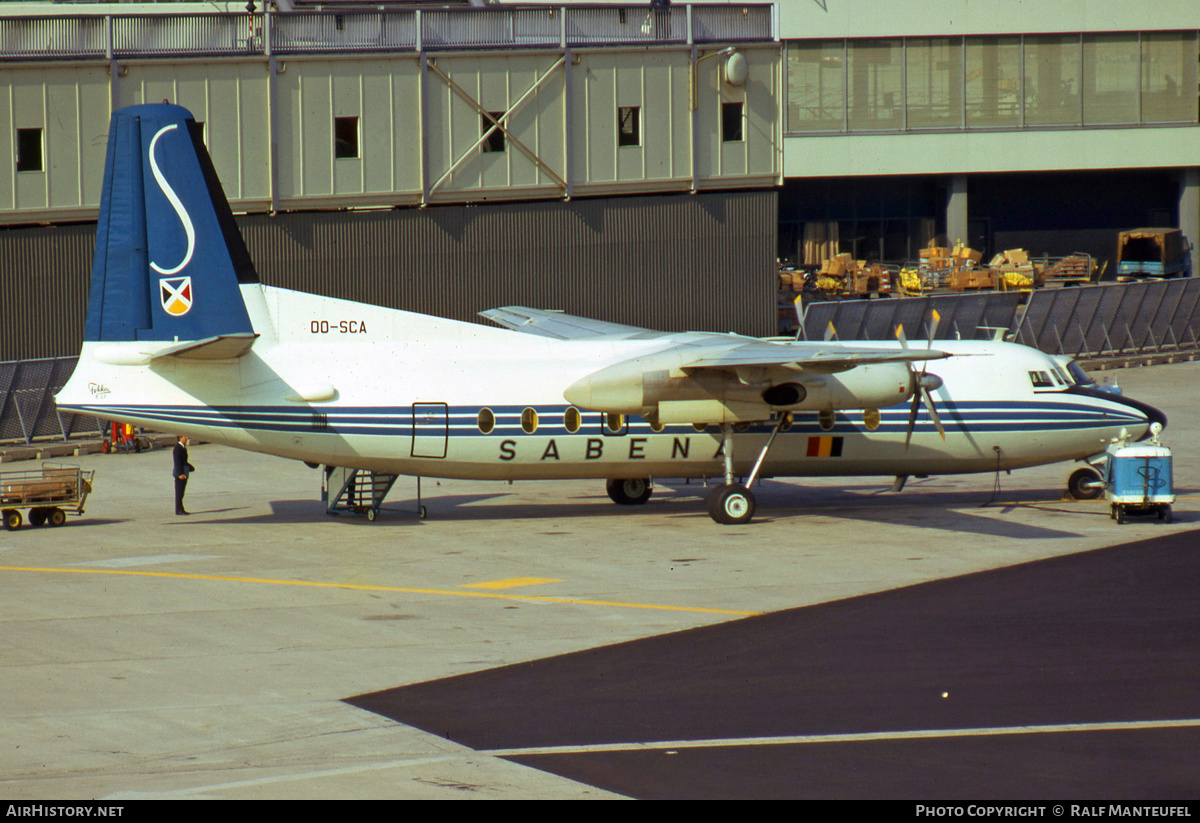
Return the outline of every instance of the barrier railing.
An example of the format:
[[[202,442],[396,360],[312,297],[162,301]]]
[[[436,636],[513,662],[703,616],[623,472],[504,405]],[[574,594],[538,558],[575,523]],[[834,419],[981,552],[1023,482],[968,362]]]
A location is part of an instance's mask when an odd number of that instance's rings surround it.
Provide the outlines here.
[[[941,316],[936,332],[939,339],[989,339],[1002,329],[1008,339],[1049,353],[1083,357],[1128,356],[1200,349],[1200,279],[1182,278],[1171,280],[1117,283],[1048,289],[1033,292],[1022,306],[1020,293],[977,293],[896,299],[839,301],[809,304],[804,314],[803,337],[814,340],[823,339],[831,322],[840,340],[892,340],[897,324],[902,324],[909,340],[925,337],[933,310]]]
[[[54,394],[65,385],[76,365],[78,357],[61,357],[30,360],[0,362],[0,443],[31,443],[36,439],[67,440],[74,436],[102,435],[100,420],[58,412],[54,402]]]
[[[250,55],[509,47],[554,47],[614,44],[697,43],[775,40],[773,9],[770,3],[739,5],[682,4],[658,9],[647,6],[498,8],[442,10],[331,11],[259,14],[217,13],[0,17],[0,59],[65,59],[215,55]]]

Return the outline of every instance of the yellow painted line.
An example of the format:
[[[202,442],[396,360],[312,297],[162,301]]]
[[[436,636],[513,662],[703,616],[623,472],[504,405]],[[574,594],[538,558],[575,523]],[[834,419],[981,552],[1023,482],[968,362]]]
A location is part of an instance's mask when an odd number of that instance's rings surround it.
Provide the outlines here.
[[[518,577],[508,579],[485,582],[470,584],[464,584],[462,588],[475,588],[495,590],[553,583],[564,582],[562,580],[528,577]]]
[[[575,605],[603,606],[608,607],[724,615],[740,617],[760,614],[759,612],[654,604],[647,604],[559,597],[496,594],[487,592],[476,592],[364,585],[358,584],[194,574],[104,569],[84,569],[0,566],[0,571],[57,574],[106,575],[263,584],[351,590],[482,598]]]

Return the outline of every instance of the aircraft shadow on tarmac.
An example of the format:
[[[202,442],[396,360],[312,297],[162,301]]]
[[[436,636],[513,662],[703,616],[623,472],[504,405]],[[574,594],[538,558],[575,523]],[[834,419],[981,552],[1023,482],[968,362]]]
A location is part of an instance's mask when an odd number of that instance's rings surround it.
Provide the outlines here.
[[[994,496],[990,490],[922,489],[918,481],[899,494],[868,482],[842,487],[812,486],[766,481],[755,487],[760,506],[756,519],[740,528],[753,528],[786,519],[829,519],[866,522],[1019,539],[1055,539],[1081,536],[1075,531],[1024,522],[1028,509],[1093,519],[1109,517],[1103,501],[1063,501],[1059,490],[1003,490]],[[704,501],[707,490],[702,482],[662,481],[646,506],[616,506],[601,492],[566,497],[560,491],[541,493],[534,482],[488,494],[434,494],[423,497],[429,519],[468,521],[507,519],[621,518],[642,516],[707,518]],[[374,523],[359,513],[343,511],[334,516],[327,515],[319,499],[271,500],[271,512],[237,515],[241,507],[192,511],[196,519],[180,519],[179,523],[283,523],[340,522],[348,526],[379,528],[421,525],[416,499],[406,494],[387,499]],[[1176,523],[1192,522],[1191,513],[1175,512]]]

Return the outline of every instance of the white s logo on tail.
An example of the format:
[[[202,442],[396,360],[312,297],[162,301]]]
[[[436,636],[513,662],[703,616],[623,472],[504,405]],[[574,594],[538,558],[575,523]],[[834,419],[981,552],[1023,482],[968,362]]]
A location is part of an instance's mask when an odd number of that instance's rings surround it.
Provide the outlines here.
[[[177,129],[177,123],[161,128],[155,135],[151,141],[148,154],[152,173],[162,192],[176,212],[181,222],[187,237],[187,250],[181,262],[173,268],[167,269],[162,268],[152,261],[149,266],[161,275],[172,275],[182,270],[190,261],[193,255],[195,244],[195,232],[191,219],[178,196],[166,180],[159,168],[155,158],[155,147],[162,134]]]

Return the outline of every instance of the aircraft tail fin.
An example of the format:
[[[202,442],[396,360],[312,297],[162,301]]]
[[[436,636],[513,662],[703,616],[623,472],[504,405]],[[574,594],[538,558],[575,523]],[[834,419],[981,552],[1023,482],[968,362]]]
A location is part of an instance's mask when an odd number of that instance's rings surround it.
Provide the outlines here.
[[[253,336],[254,331],[238,285],[259,282],[195,120],[186,108],[165,104],[129,106],[112,113],[84,340],[93,342],[150,341],[209,341],[215,338]]]

